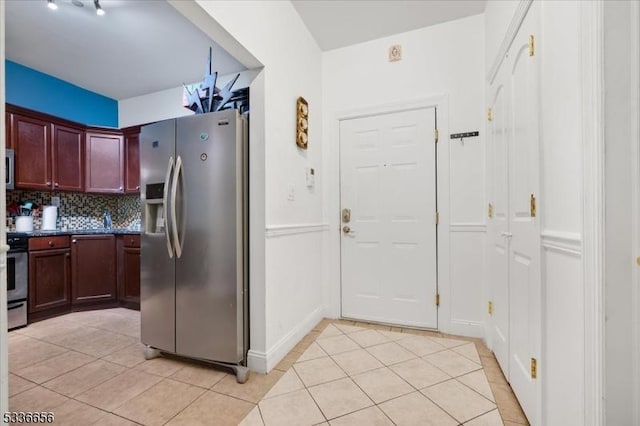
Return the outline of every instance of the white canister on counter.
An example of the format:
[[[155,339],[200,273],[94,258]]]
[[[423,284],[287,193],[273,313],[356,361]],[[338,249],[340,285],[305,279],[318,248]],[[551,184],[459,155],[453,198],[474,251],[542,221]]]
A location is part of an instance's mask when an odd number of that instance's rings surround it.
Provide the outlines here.
[[[16,231],[19,232],[32,232],[33,230],[33,216],[17,216],[15,221],[16,227]]]
[[[56,230],[56,225],[58,210],[57,206],[43,206],[42,223],[41,230]]]

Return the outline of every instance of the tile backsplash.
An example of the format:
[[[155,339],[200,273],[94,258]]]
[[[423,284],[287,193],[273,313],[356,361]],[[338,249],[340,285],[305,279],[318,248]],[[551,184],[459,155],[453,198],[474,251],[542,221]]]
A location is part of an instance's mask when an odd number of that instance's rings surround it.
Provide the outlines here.
[[[14,203],[18,205],[30,200],[39,207],[46,205],[51,205],[51,197],[60,197],[60,207],[58,212],[57,229],[91,229],[103,227],[103,213],[108,210],[111,214],[113,227],[139,230],[141,218],[141,205],[139,195],[116,195],[57,192],[10,190],[6,191],[6,203],[7,207]],[[34,229],[41,229],[42,211],[40,207],[34,216]],[[15,216],[7,212],[7,230],[15,230]]]

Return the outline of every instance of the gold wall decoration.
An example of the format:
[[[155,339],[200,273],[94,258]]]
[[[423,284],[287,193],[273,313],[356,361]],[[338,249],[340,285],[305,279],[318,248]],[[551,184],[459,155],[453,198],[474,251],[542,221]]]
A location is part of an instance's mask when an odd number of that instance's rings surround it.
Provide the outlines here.
[[[308,102],[302,97],[298,97],[297,102],[297,122],[296,143],[299,147],[303,149],[307,149],[308,143]]]

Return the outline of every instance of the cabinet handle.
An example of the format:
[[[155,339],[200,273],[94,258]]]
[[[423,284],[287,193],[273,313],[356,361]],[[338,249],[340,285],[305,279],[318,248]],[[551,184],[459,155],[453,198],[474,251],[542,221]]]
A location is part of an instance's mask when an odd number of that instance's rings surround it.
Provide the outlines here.
[[[120,185],[119,190],[123,190],[123,186],[121,186]]]
[[[131,238],[130,243],[133,244],[134,242],[133,238],[132,240]]]
[[[56,181],[54,184],[55,187],[58,187],[59,185],[58,181],[57,183]]]
[[[49,246],[51,247],[55,246],[54,245],[53,241],[49,240],[48,243]]]
[[[137,190],[141,189],[140,188],[140,186],[138,185],[134,188]]]
[[[69,258],[70,257],[70,253],[66,253],[65,256],[65,257]]]
[[[49,186],[51,185],[51,181],[46,181],[46,185]]]
[[[72,241],[73,244],[76,244],[77,242],[76,238],[75,240],[74,238]]]

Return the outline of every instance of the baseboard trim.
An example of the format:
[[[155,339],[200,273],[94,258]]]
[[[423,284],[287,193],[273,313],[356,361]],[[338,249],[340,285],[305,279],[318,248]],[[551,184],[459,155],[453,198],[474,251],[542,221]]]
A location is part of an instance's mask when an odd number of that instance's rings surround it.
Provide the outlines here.
[[[439,331],[448,334],[468,337],[472,337],[484,339],[485,337],[485,324],[480,321],[473,321],[467,320],[453,319],[449,321],[449,324],[446,330],[444,328]]]
[[[249,370],[260,373],[267,373],[273,369],[289,352],[294,346],[318,324],[322,320],[324,311],[324,306],[319,306],[300,322],[297,326],[284,336],[269,349],[265,352],[249,350],[247,358]]]

